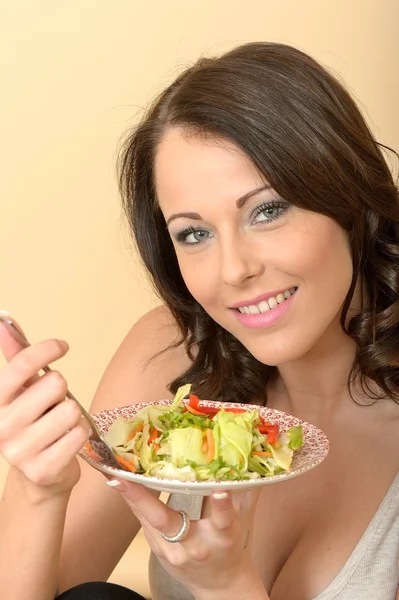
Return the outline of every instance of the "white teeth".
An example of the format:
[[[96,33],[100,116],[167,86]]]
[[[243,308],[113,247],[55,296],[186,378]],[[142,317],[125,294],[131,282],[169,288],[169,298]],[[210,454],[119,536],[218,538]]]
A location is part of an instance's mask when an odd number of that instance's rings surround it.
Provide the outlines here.
[[[257,306],[255,305],[251,305],[247,308],[249,308],[249,313],[252,314],[259,314],[260,312]]]
[[[297,288],[294,287],[290,289],[280,293],[275,297],[271,297],[267,300],[262,301],[257,305],[252,305],[241,307],[238,309],[241,313],[248,314],[255,314],[264,313],[271,309],[275,308],[279,304],[283,303],[287,299],[291,297],[296,291]]]
[[[267,312],[270,308],[267,301],[262,301],[258,306],[261,313]]]
[[[268,299],[268,302],[269,306],[271,309],[276,307],[278,303],[275,297],[272,297]]]

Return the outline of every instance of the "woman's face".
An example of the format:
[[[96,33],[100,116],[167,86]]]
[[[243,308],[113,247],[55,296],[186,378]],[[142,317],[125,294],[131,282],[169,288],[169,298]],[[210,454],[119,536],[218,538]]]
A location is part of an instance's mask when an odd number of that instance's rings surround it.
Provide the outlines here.
[[[352,280],[352,265],[348,241],[344,230],[335,222],[323,215],[303,210],[289,204],[271,189],[246,156],[238,148],[226,141],[208,140],[186,135],[178,129],[170,129],[159,145],[155,163],[156,188],[161,209],[167,222],[183,278],[191,294],[213,319],[237,338],[262,363],[277,366],[297,359],[308,353],[333,329],[339,328],[339,315]]]

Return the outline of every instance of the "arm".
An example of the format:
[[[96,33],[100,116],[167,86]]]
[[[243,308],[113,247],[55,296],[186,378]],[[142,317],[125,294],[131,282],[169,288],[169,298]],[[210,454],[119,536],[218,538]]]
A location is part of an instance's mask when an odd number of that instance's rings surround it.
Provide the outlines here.
[[[57,575],[64,523],[69,494],[62,495],[46,501],[40,500],[36,502],[27,492],[29,484],[17,470],[13,469],[9,475],[7,486],[0,508],[0,529],[1,533],[0,550],[0,588],[5,598],[32,600],[53,600],[56,594],[58,579]]]
[[[32,481],[32,477],[21,469],[11,468],[0,510],[0,588],[4,596],[19,600],[52,600],[57,593],[83,582],[93,580],[106,580],[139,529],[139,523],[119,497],[106,486],[102,475],[82,462],[80,482],[75,485],[80,476],[75,459],[76,465],[69,474],[70,479],[64,489],[44,486],[42,481]],[[145,368],[146,361],[162,348],[166,347],[176,338],[176,329],[166,309],[157,308],[141,319],[132,329],[113,358],[101,382],[90,410],[96,412],[105,408],[170,396],[166,389],[166,384],[186,367],[187,360],[182,349],[169,351]],[[38,354],[37,346],[28,350]],[[81,439],[75,451],[84,443]],[[47,355],[46,362],[52,362]],[[9,458],[0,446],[7,460]]]
[[[88,436],[88,427],[83,423],[76,404],[65,400],[66,383],[60,375],[48,374],[40,378],[35,375],[42,365],[62,357],[67,349],[67,345],[50,339],[20,353],[18,343],[1,327],[0,336],[5,344],[8,357],[16,350],[16,354],[9,363],[0,373],[0,451],[12,466],[0,507],[0,588],[4,596],[11,598],[43,599],[52,598],[56,589],[58,557],[60,550],[65,513],[70,491],[79,478],[79,470],[75,455]]]
[[[140,528],[140,524],[132,514],[126,503],[105,484],[104,476],[82,461],[82,477],[72,494],[68,509],[61,560],[60,577],[60,590],[62,591],[85,581],[94,580],[104,581],[108,578]],[[102,379],[90,409],[90,413],[96,413],[106,408],[172,397],[166,387],[169,382],[180,374],[188,367],[189,361],[182,347],[169,350],[146,366],[147,361],[163,348],[176,341],[178,333],[174,322],[166,308],[160,307],[148,313],[134,325],[111,361]]]

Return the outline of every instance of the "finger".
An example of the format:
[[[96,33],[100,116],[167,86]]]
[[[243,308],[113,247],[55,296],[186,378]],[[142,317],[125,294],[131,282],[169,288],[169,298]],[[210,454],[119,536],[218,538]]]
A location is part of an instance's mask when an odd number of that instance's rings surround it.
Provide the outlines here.
[[[70,400],[66,400],[58,405],[40,419],[22,431],[9,442],[6,441],[2,446],[2,452],[9,463],[15,465],[37,455],[66,434],[70,430],[79,424],[81,420],[81,416],[80,409],[74,401]]]
[[[59,478],[89,438],[89,429],[83,418],[77,425],[61,438],[38,455],[35,460],[27,461],[22,466],[25,474],[31,481],[37,485],[46,485],[53,484],[55,479]]]
[[[18,334],[17,329],[13,327],[6,321],[0,320],[0,346],[7,361],[9,361],[24,348],[28,345],[25,340],[25,336],[21,329],[21,335]],[[18,324],[16,323],[14,324],[20,329]],[[13,318],[11,322],[14,322]]]
[[[45,366],[63,357],[68,350],[68,344],[63,341],[54,339],[48,340],[27,348],[21,351],[13,358],[11,362],[0,371],[0,386],[1,394],[0,405],[8,404],[12,401],[18,391]]]
[[[155,529],[144,519],[140,522],[142,526],[143,532],[148,543],[150,547],[153,552],[158,558],[162,558],[164,554],[162,550],[162,538],[160,538],[159,531]]]
[[[65,399],[67,388],[67,383],[60,373],[56,371],[52,371],[47,373],[25,391],[13,402],[11,406],[0,408],[0,439],[10,438],[16,435],[42,416],[49,409]]]
[[[116,488],[126,500],[137,518],[142,522],[147,522],[153,528],[166,535],[173,536],[181,529],[182,523],[182,517],[180,513],[175,511],[167,506],[159,499],[151,495],[145,487],[138,484],[123,481]]]
[[[17,355],[20,351],[29,346],[25,335],[17,322],[9,317],[5,317],[2,321],[0,313],[0,347],[7,362],[11,361],[13,357]],[[40,377],[36,375],[26,382],[24,387],[28,387],[32,383]],[[10,320],[13,324],[13,327],[8,321]]]
[[[227,492],[214,492],[211,496],[211,521],[214,527],[219,530],[224,530],[230,528],[235,521],[237,513],[233,505],[231,493]]]

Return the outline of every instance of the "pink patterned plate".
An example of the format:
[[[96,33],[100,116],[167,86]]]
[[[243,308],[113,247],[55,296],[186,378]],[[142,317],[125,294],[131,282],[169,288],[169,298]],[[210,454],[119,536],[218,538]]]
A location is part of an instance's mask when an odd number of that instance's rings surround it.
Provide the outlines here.
[[[245,490],[286,480],[303,474],[317,466],[326,458],[329,448],[329,441],[325,434],[313,425],[283,412],[265,407],[231,403],[225,403],[210,401],[201,401],[201,405],[215,407],[233,407],[248,410],[258,409],[259,413],[265,420],[279,425],[280,431],[284,431],[293,426],[303,425],[304,444],[301,449],[295,452],[290,471],[285,473],[253,480],[235,481],[212,481],[198,482],[173,480],[137,474],[115,468],[107,464],[92,451],[83,448],[79,455],[92,466],[102,472],[120,479],[140,483],[152,489],[172,493],[178,493],[208,496],[214,489],[223,490]],[[113,421],[120,417],[131,420],[135,414],[150,404],[164,406],[171,405],[172,400],[163,400],[155,402],[130,405],[115,409],[105,410],[92,416],[102,432],[106,433]]]

